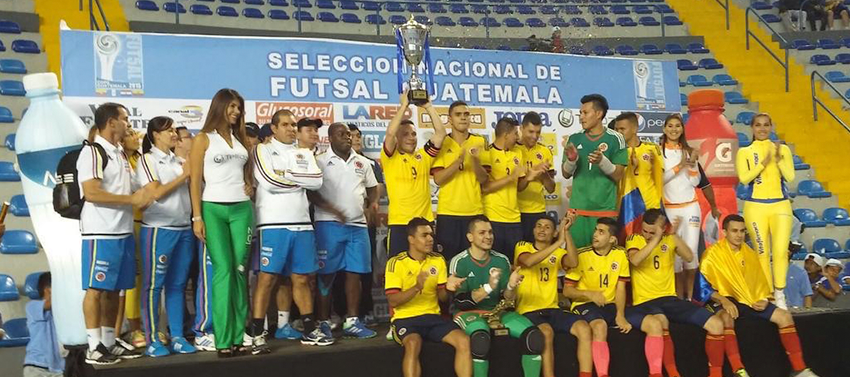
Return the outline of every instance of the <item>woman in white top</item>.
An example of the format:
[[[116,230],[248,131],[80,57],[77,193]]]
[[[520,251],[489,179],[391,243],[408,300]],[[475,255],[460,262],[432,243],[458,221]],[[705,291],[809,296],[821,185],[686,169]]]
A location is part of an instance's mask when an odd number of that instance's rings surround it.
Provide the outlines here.
[[[183,336],[183,319],[186,283],[193,258],[195,240],[190,224],[190,214],[191,207],[187,180],[189,176],[188,164],[184,169],[185,160],[175,155],[172,150],[179,140],[171,118],[159,116],[150,120],[142,146],[143,153],[136,168],[136,178],[139,184],[152,192],[155,202],[142,212],[140,235],[142,269],[140,289],[142,321],[147,344],[146,355],[154,357],[165,356],[171,353],[193,353],[197,350]],[[160,296],[165,287],[165,301],[170,333],[172,337],[170,350],[164,346],[157,335],[160,331],[159,320]]]
[[[194,140],[190,155],[191,175],[190,182],[193,231],[198,238],[205,242],[213,266],[212,291],[212,314],[216,348],[220,357],[228,357],[244,351],[241,346],[245,327],[247,312],[246,266],[253,225],[253,207],[250,197],[253,193],[251,172],[249,168],[244,116],[244,99],[233,89],[220,89],[213,98],[203,127]]]
[[[677,229],[677,235],[682,238],[691,250],[697,250],[701,223],[701,212],[696,193],[696,188],[701,180],[697,163],[698,153],[689,146],[685,136],[684,123],[680,114],[672,114],[665,119],[661,141],[662,154],[664,161],[664,170],[663,205],[667,216]],[[692,298],[695,275],[699,264],[698,258],[694,258],[691,262],[684,262],[677,254],[675,264],[677,294],[681,297],[687,299]]]

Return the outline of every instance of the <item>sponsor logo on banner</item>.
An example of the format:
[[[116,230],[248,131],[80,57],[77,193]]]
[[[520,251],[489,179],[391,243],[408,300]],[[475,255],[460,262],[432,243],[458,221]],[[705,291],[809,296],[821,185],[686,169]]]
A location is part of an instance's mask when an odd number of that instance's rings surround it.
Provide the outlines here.
[[[356,125],[360,128],[386,128],[391,120],[396,114],[398,110],[398,105],[372,105],[350,104],[342,104],[337,110],[341,117],[342,121],[346,123],[352,123]],[[405,109],[404,119],[409,119],[414,116],[412,108]]]
[[[653,61],[637,60],[633,62],[635,93],[635,98],[637,109],[654,111],[666,109],[666,98],[664,84],[664,75],[662,63],[658,61]]]
[[[168,112],[171,118],[178,122],[183,119],[193,122],[199,122],[203,118],[204,114],[204,110],[201,106],[193,105],[188,105],[182,107],[178,109],[170,110]]]
[[[311,103],[289,102],[256,102],[255,106],[256,112],[256,122],[259,124],[270,123],[274,113],[280,110],[289,110],[294,114],[296,119],[307,118],[319,118],[326,124],[331,124],[334,120],[333,104],[329,103]]]
[[[137,34],[113,33],[94,33],[94,62],[95,72],[94,79],[95,93],[104,96],[122,97],[127,96],[140,96],[144,95],[143,57],[142,36]]]
[[[490,123],[490,127],[495,129],[496,124],[500,119],[505,118],[515,119],[518,123],[521,123],[523,118],[528,111],[497,110],[493,110],[493,117]],[[552,118],[549,113],[542,110],[534,110],[539,114],[541,119],[541,123],[543,127],[552,127]]]
[[[486,112],[484,108],[476,107],[468,107],[470,113],[469,120],[470,124],[469,129],[486,129]],[[430,114],[424,111],[419,111],[419,128],[433,128],[433,126]],[[434,108],[440,116],[443,123],[448,125],[449,120],[448,113],[448,107],[436,106]]]
[[[362,141],[363,149],[364,153],[380,153],[385,137],[385,131],[367,131],[361,130],[362,136]]]
[[[191,130],[201,129],[208,103],[201,100],[197,101],[139,98],[125,99],[120,102],[127,107],[130,126],[134,129],[145,132],[150,119],[157,116],[168,116],[173,119],[175,127],[186,127]],[[89,127],[94,126],[94,113],[99,105],[109,101],[109,99],[93,97],[80,97],[76,98],[64,97],[63,102],[71,108],[83,121]]]
[[[570,128],[575,124],[579,124],[578,111],[574,111],[573,109],[562,109],[558,114],[558,121],[561,126],[565,128]]]
[[[663,133],[664,120],[671,114],[667,112],[641,112],[637,113],[638,119],[638,133],[641,135],[649,135],[647,134],[659,135]]]

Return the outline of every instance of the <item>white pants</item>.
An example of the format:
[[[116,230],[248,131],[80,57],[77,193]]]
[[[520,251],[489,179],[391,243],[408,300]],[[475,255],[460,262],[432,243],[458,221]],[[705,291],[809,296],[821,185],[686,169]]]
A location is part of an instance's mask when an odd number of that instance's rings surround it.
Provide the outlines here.
[[[679,273],[686,269],[690,270],[695,269],[699,266],[699,262],[697,254],[699,239],[701,228],[701,210],[698,202],[694,202],[683,206],[674,208],[665,207],[665,211],[670,222],[680,221],[680,223],[677,234],[691,250],[694,256],[692,262],[685,262],[676,254],[674,269],[675,273]]]

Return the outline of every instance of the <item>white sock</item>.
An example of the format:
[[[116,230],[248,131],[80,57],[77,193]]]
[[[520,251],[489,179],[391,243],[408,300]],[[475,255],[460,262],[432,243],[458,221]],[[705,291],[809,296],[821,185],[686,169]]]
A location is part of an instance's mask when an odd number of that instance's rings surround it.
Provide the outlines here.
[[[355,324],[358,318],[359,317],[346,317],[345,324],[346,327]]]
[[[101,342],[101,328],[94,328],[92,329],[86,329],[88,345],[90,351],[94,351]]]
[[[278,328],[282,328],[287,324],[289,323],[290,313],[289,311],[278,311],[278,317],[277,326]]]
[[[116,341],[115,329],[112,327],[101,327],[102,337],[102,342],[107,348],[111,348],[115,345]]]

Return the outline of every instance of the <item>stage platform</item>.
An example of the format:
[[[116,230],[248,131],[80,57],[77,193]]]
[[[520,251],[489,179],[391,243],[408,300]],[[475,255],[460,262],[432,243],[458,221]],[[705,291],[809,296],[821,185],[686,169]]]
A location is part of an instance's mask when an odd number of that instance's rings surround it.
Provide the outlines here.
[[[98,367],[93,375],[105,377],[174,377],[275,376],[320,377],[337,376],[352,377],[401,376],[402,347],[384,339],[388,325],[377,327],[379,337],[367,340],[338,339],[337,344],[327,347],[309,347],[293,341],[271,340],[273,352],[268,355],[218,359],[215,353],[206,352],[193,355],[175,355],[157,359],[147,358],[125,361],[113,367]],[[810,313],[795,315],[807,362],[812,369],[822,377],[850,377],[850,311],[824,313]],[[737,332],[743,360],[751,377],[784,377],[790,374],[790,365],[781,346],[776,327],[769,323],[750,320],[739,320]],[[635,331],[622,335],[612,328],[609,337],[612,377],[646,377],[648,373],[643,351],[643,335]],[[683,377],[707,377],[707,363],[704,351],[704,332],[692,326],[673,325],[671,331],[676,347],[677,364]],[[504,337],[497,337],[491,352],[491,376],[521,376],[519,345],[517,341]],[[445,377],[454,375],[452,367],[453,350],[449,346],[441,344],[426,344],[421,355],[423,376]],[[575,354],[575,341],[571,336],[559,335],[556,340],[556,376],[577,376],[577,364]],[[725,376],[731,376],[727,363]]]

